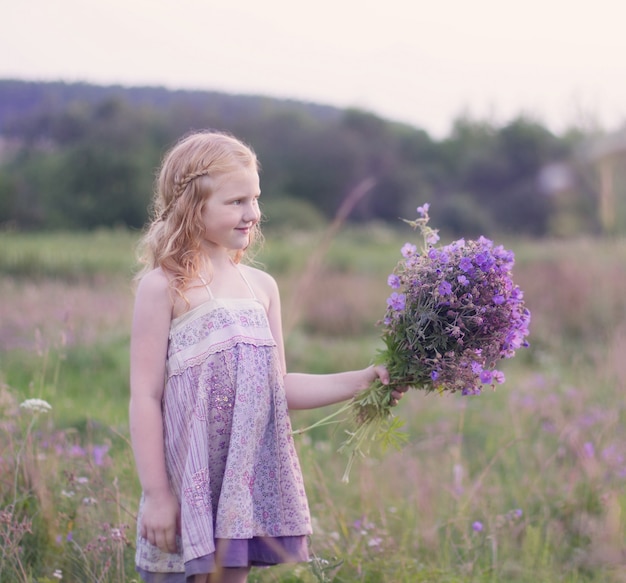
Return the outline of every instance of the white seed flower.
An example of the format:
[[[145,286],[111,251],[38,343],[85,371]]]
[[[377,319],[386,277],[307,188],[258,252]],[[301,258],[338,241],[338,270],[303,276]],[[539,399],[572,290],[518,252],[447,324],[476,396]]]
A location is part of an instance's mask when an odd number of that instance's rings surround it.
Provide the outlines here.
[[[123,536],[122,531],[118,528],[111,528],[110,533],[111,539],[114,540],[122,540]]]
[[[24,400],[20,405],[21,408],[31,411],[34,413],[45,413],[51,411],[52,409],[51,405],[46,401],[41,399],[35,398]]]
[[[53,574],[52,576],[57,579],[61,580],[63,577],[62,571],[60,569],[56,569]]]

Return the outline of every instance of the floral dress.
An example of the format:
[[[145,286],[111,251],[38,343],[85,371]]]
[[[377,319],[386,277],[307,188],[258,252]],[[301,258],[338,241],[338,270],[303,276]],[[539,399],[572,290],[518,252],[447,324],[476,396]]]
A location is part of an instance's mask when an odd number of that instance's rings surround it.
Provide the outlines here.
[[[181,532],[178,538],[178,553],[172,554],[162,552],[138,534],[136,558],[137,570],[147,582],[183,583],[196,574],[213,572],[220,567],[236,567],[308,560],[306,536],[311,533],[309,510],[299,463],[293,441],[277,347],[272,335],[265,310],[247,281],[252,297],[232,299],[215,298],[205,282],[209,297],[207,301],[172,321],[169,338],[166,384],[162,401],[166,465],[171,488],[181,503]],[[143,495],[138,520],[140,525],[143,503]]]

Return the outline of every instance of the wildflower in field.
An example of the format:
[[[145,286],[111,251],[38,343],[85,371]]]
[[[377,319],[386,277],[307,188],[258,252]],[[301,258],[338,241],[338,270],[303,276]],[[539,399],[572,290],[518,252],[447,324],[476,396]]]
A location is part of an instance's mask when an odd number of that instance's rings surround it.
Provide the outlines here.
[[[27,399],[20,404],[20,408],[30,411],[34,413],[46,413],[52,410],[51,405],[47,401],[37,398],[30,398],[32,399]]]
[[[483,524],[479,521],[475,521],[472,525],[472,530],[475,532],[482,532],[484,528]]]
[[[398,444],[403,438],[391,413],[391,391],[393,387],[409,386],[430,392],[478,395],[484,386],[494,387],[505,382],[504,374],[495,368],[500,359],[513,357],[517,349],[528,345],[526,338],[529,333],[530,313],[524,304],[523,293],[513,282],[511,273],[515,254],[481,235],[476,241],[461,239],[445,246],[435,246],[439,239],[437,232],[429,226],[428,203],[417,209],[420,218],[406,223],[420,231],[423,241],[421,249],[410,243],[405,243],[400,251],[402,258],[386,281],[393,290],[387,300],[387,310],[382,320],[384,349],[380,352],[376,363],[386,365],[391,379],[390,386],[384,386],[378,381],[355,397],[348,407],[356,426],[340,448],[351,455],[344,478],[346,482],[351,463],[362,447],[374,440],[383,440],[384,444]]]
[[[62,544],[64,540],[68,542],[72,542],[73,540],[73,532],[69,531],[64,538],[61,534],[57,535],[56,540],[57,544]]]
[[[104,465],[105,457],[108,452],[109,448],[107,445],[94,445],[93,448],[92,453],[95,465],[100,466]]]
[[[51,576],[59,580],[62,580],[63,576],[62,572],[60,569],[56,569]]]
[[[589,442],[585,442],[583,445],[583,456],[587,458],[593,458],[595,455],[595,449],[593,443]]]

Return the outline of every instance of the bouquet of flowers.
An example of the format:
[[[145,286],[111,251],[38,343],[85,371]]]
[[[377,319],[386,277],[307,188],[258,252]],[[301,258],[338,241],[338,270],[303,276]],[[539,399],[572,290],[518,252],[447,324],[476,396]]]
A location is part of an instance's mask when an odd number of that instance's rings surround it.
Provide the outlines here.
[[[438,232],[429,226],[428,203],[417,208],[419,216],[415,221],[404,221],[421,232],[423,242],[420,249],[408,242],[401,249],[402,258],[387,280],[392,292],[387,300],[387,309],[381,324],[384,347],[377,356],[376,363],[386,365],[391,381],[387,387],[376,381],[332,416],[348,412],[353,425],[340,449],[350,456],[343,480],[347,481],[353,461],[359,455],[365,455],[372,441],[379,441],[386,445],[399,445],[406,437],[400,430],[401,424],[391,411],[392,387],[406,386],[431,392],[478,395],[484,386],[493,386],[505,382],[504,374],[495,368],[498,360],[513,357],[517,349],[528,345],[526,338],[529,332],[530,313],[524,304],[522,291],[512,281],[513,253],[483,237],[473,241],[458,240],[444,246],[438,245]]]

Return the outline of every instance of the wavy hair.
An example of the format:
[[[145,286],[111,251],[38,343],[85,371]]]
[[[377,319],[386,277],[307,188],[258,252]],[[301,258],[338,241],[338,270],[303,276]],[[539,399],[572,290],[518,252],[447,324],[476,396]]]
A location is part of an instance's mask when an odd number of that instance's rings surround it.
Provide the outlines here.
[[[192,280],[197,278],[201,265],[207,259],[200,253],[205,231],[202,215],[204,204],[213,191],[217,178],[227,173],[244,169],[259,170],[259,162],[251,147],[229,134],[215,131],[201,131],[189,134],[178,141],[164,156],[156,181],[150,221],[139,244],[138,258],[143,267],[135,279],[139,279],[148,271],[160,267],[168,274],[173,288],[184,300],[184,292]],[[258,223],[252,230],[248,249],[235,251],[233,258],[237,264],[252,244],[262,239]]]

